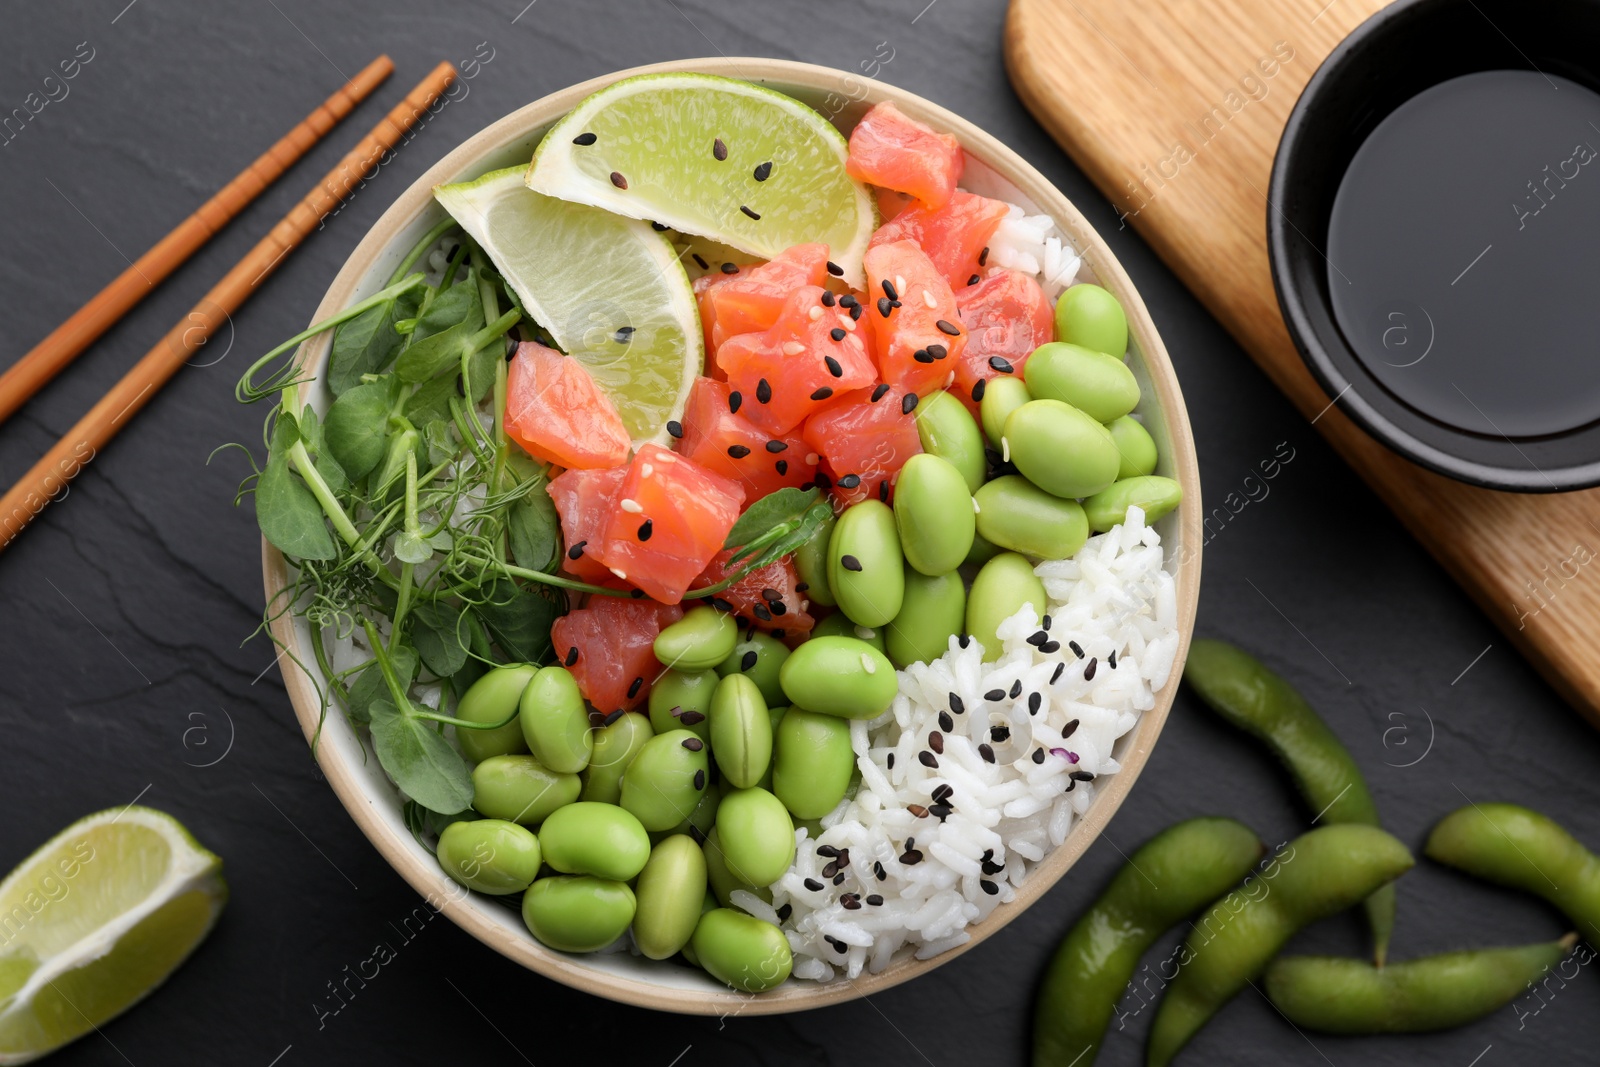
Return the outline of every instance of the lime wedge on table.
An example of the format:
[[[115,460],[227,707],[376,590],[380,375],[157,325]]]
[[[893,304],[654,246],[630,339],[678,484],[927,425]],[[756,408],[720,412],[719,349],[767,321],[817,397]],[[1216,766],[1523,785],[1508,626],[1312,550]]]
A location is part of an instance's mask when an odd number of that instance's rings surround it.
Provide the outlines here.
[[[666,424],[682,415],[690,387],[703,368],[703,340],[696,302],[687,276],[670,242],[646,223],[530,191],[523,182],[524,167],[492,172],[470,182],[436,187],[435,197],[493,261],[527,312],[568,355],[581,361],[617,408],[636,447],[648,441],[667,445]]]
[[[199,845],[180,823],[163,813],[139,806],[101,812],[81,819],[47,842],[0,883],[0,1064],[25,1063],[58,1048],[111,1019],[155,989],[185,959],[211,929],[227,897],[219,858]]]
[[[670,73],[627,78],[589,96],[548,132],[536,151],[526,182],[535,191],[702,235],[768,259],[796,243],[825,242],[850,283],[861,286],[861,259],[878,218],[867,187],[846,175],[847,140],[824,116],[793,98],[747,82],[697,73]]]

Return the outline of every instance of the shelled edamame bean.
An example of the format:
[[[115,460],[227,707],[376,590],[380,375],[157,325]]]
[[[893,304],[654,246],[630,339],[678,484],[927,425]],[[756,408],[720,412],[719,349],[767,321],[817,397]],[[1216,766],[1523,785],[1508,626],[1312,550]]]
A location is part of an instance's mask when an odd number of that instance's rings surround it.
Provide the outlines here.
[[[647,742],[623,774],[620,797],[621,807],[632,813],[648,831],[670,830],[688,817],[698,803],[708,783],[708,762],[705,742],[696,734],[686,729],[677,729],[658,734]]]
[[[746,675],[735,673],[722,678],[712,699],[710,721],[711,752],[724,780],[738,790],[756,785],[767,772],[772,752],[772,728],[767,703],[755,682]]]
[[[707,896],[707,867],[702,847],[687,835],[674,834],[656,844],[638,877],[635,890],[636,910],[633,921],[633,937],[641,952],[650,959],[665,960],[688,945],[701,916]]]
[[[981,424],[986,438],[994,449],[1001,449],[1006,422],[1013,413],[1033,399],[1023,381],[1015,376],[1002,376],[988,379],[980,407]]]
[[[1067,403],[1101,423],[1110,423],[1130,413],[1140,400],[1139,387],[1131,371],[1118,357],[1070,343],[1057,341],[1042,345],[1031,354],[1025,366],[1024,379],[1030,395],[1036,399],[1051,399]]]
[[[733,673],[740,673],[751,679],[768,702],[781,701],[783,696],[779,680],[779,671],[791,652],[782,641],[758,630],[751,630],[740,639],[729,656],[716,667],[717,675],[725,677]]]
[[[770,885],[783,875],[793,861],[795,853],[795,834],[792,819],[784,804],[772,793],[760,787],[734,789],[721,798],[716,817],[716,829],[728,868],[756,885]]]
[[[970,492],[975,492],[986,478],[987,464],[982,431],[963,403],[948,392],[939,391],[923,399],[916,410],[916,425],[923,452],[947,460],[960,472]]]
[[[1153,474],[1158,462],[1158,450],[1148,431],[1131,415],[1126,415],[1109,423],[1107,428],[1111,435],[1121,458],[1117,476],[1118,480]]]
[[[702,916],[691,940],[700,966],[713,976],[743,992],[759,993],[775,987],[787,979],[792,970],[792,953],[784,933],[777,927],[742,912],[721,907]]]
[[[800,645],[784,663],[780,675],[780,683],[788,699],[796,707],[849,719],[871,719],[887,711],[899,688],[893,665],[885,654],[869,643],[852,636],[815,637]]]
[[[896,531],[905,562],[917,572],[931,577],[946,574],[958,568],[971,549],[976,517],[972,495],[962,474],[952,463],[935,455],[924,453],[909,457],[902,468],[896,486],[893,509]]]
[[[455,712],[456,717],[472,722],[496,723],[504,721],[517,709],[520,696],[540,668],[530,664],[508,664],[491,669],[475,681],[459,699]],[[498,755],[527,753],[528,749],[521,726],[514,720],[507,725],[491,730],[459,729],[456,734],[460,747],[469,760],[476,762]]]
[[[841,611],[836,611],[817,623],[811,632],[811,641],[821,637],[838,636],[851,637],[865,642],[883,652],[885,645],[885,626],[869,627],[858,625]]]
[[[472,773],[475,794],[474,807],[484,816],[536,827],[558,808],[576,801],[583,787],[578,774],[554,772],[546,768],[532,755],[509,754],[490,757],[478,763]]]
[[[903,555],[893,513],[887,504],[869,499],[848,507],[838,518],[831,537],[828,552],[828,580],[841,612],[859,625],[874,627],[884,625],[899,612],[903,596]]]
[[[960,573],[952,572],[932,578],[907,568],[904,600],[900,614],[884,628],[886,655],[896,668],[903,669],[912,663],[932,661],[948,651],[950,638],[965,633],[966,591]]]
[[[984,647],[986,661],[998,658],[1004,648],[995,633],[999,625],[1027,605],[1031,605],[1038,616],[1043,617],[1048,602],[1042,581],[1035,576],[1032,564],[1023,556],[1014,552],[1002,552],[984,564],[974,579],[967,599],[966,632]]]
[[[1083,506],[1076,501],[1055,496],[1040,489],[1020,475],[1006,475],[987,482],[974,497],[979,509],[976,519],[977,529],[987,541],[999,547],[1042,560],[1068,559],[1082,548],[1088,537],[1090,525]]]
[[[849,722],[842,718],[792,706],[777,726],[774,749],[773,792],[797,819],[815,819],[827,814],[843,799],[855,770],[855,756],[851,745]]]
[[[522,911],[525,924],[539,941],[554,949],[570,952],[593,952],[612,944],[627,930],[636,915],[636,896],[627,884],[586,875],[557,875],[536,880],[523,896]]]
[[[687,670],[668,669],[653,683],[648,699],[649,719],[654,732],[661,733],[676,729],[689,729],[704,741],[709,739],[709,717],[710,703],[721,677],[713,670]]]
[[[1108,428],[1088,414],[1056,399],[1035,399],[1015,409],[1005,420],[1002,436],[1003,453],[1022,475],[1036,486],[1059,497],[1076,499],[1093,495],[1113,484],[1122,461]]]
[[[587,766],[593,754],[594,740],[582,694],[573,675],[562,666],[548,666],[538,670],[521,693],[519,718],[521,730],[529,750],[546,768],[559,773],[577,773]]]
[[[622,807],[610,804],[580,801],[559,808],[544,821],[539,836],[545,863],[558,872],[590,875],[615,881],[627,882],[637,876],[649,858],[651,847],[646,830],[636,817]]]
[[[517,823],[496,819],[454,821],[441,832],[436,852],[440,865],[450,877],[466,887],[491,895],[508,895],[526,890],[537,877],[541,864],[540,840],[530,831]]]
[[[1055,311],[1056,336],[1059,341],[1080,345],[1086,348],[1120,358],[1127,350],[1128,332],[1125,312],[1115,297],[1103,287],[1090,283],[1081,283],[1067,288],[1058,299]]]
[[[1098,533],[1107,531],[1125,522],[1128,509],[1136,505],[1142,510],[1146,524],[1153,523],[1176,509],[1181,502],[1182,492],[1181,485],[1173,479],[1151,475],[1122,478],[1103,490],[1086,498],[1082,506],[1087,518],[1089,528]]]
[[[615,804],[619,802],[622,776],[647,741],[655,735],[649,719],[643,714],[629,712],[621,715],[595,732],[594,747],[589,764],[582,773],[581,800]]]
[[[685,671],[709,670],[721,663],[732,651],[737,641],[738,625],[732,616],[711,606],[702,605],[690,609],[678,620],[663,628],[654,641],[653,651],[656,657],[664,666]]]

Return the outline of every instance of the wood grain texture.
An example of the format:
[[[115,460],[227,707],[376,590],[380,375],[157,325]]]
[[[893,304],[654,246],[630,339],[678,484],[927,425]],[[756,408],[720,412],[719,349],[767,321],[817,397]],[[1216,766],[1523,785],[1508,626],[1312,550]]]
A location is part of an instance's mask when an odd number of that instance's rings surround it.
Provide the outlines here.
[[[1269,176],[1280,135],[1300,93],[1326,55],[1354,28],[1385,4],[1376,0],[1211,0],[1012,0],[1006,30],[1006,58],[1013,85],[1029,109],[1282,390],[1551,683],[1590,720],[1600,725],[1600,658],[1591,653],[1588,637],[1600,628],[1600,582],[1578,568],[1600,548],[1600,490],[1544,495],[1516,495],[1474,488],[1431,473],[1390,452],[1343,415],[1304,367],[1280,315],[1270,272],[1266,240]]]

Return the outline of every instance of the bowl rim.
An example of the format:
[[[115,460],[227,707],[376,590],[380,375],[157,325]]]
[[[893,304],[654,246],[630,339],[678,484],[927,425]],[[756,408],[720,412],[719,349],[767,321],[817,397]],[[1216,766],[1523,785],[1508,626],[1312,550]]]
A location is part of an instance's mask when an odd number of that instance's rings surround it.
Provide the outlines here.
[[[1097,839],[1139,777],[1171,708],[1195,623],[1203,536],[1196,450],[1175,371],[1147,309],[1108,246],[1060,191],[1011,149],[970,122],[906,90],[822,65],[762,58],[721,56],[668,61],[609,73],[549,94],[496,120],[454,148],[410,185],[378,219],[345,261],[312,317],[314,323],[348,306],[354,290],[402,228],[433,203],[431,190],[519,136],[552,122],[592,92],[623,78],[663,72],[695,71],[817,92],[849,92],[851,101],[865,106],[888,100],[908,114],[956,136],[966,150],[1012,184],[1055,221],[1083,253],[1098,282],[1119,298],[1170,440],[1173,475],[1182,486],[1184,505],[1177,512],[1174,571],[1179,643],[1168,683],[1155,696],[1155,706],[1141,713],[1119,771],[1057,848],[1035,865],[1013,899],[970,928],[971,941],[928,959],[901,958],[879,973],[822,983],[790,982],[764,994],[664,985],[600,971],[527,938],[510,939],[487,916],[488,902],[462,892],[438,866],[416,857],[409,834],[397,832],[378,815],[376,803],[352,764],[327,743],[315,747],[315,759],[346,810],[388,863],[437,910],[484,944],[541,975],[596,996],[651,1009],[698,1015],[769,1014],[812,1009],[876,993],[934,969],[987,939],[1045,894]],[[307,741],[315,735],[322,712],[316,688],[301,665],[310,662],[288,613],[277,613],[269,626],[275,640],[297,654],[278,658],[285,686]],[[262,539],[263,580],[268,604],[286,588],[289,573],[281,552]],[[305,344],[296,358],[304,365],[318,366],[330,341],[325,333]],[[314,383],[301,385],[302,398]]]

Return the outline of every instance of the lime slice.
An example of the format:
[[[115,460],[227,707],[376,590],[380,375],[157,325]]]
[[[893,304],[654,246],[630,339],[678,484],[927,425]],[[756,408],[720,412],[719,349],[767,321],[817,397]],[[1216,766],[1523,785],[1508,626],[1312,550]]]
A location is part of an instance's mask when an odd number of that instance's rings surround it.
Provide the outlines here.
[[[219,858],[205,849],[171,816],[142,806],[108,810],[81,819],[49,841],[0,882],[0,1064],[27,1063],[97,1028],[154,990],[193,950],[213,927],[227,896]]]
[[[704,366],[703,337],[691,284],[670,241],[643,222],[532,192],[523,184],[523,166],[492,172],[470,182],[436,187],[435,198],[485,251],[534,321],[546,330],[565,353],[581,361],[616,406],[636,448],[646,442],[668,445],[667,422],[681,418],[691,385]]]
[[[791,97],[742,81],[692,72],[636,76],[611,85],[584,99],[542,139],[527,175],[527,185],[538,192],[705,236],[768,260],[798,242],[824,242],[851,285],[862,286],[861,260],[878,216],[867,187],[846,175],[847,140],[824,116]]]

